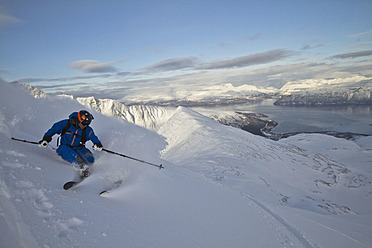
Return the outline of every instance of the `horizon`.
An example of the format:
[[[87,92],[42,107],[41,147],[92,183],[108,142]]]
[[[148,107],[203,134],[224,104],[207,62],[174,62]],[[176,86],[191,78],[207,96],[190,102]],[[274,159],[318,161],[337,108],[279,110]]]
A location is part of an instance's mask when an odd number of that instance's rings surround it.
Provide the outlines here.
[[[122,1],[118,2],[86,1],[34,1],[30,2],[5,0],[0,3],[0,54],[0,79],[10,82],[16,81],[30,84],[48,93],[63,93],[78,96],[92,95],[125,101],[134,96],[145,97],[154,93],[181,95],[187,99],[193,91],[205,91],[224,88],[227,84],[237,87],[255,86],[260,89],[280,89],[285,83],[304,80],[355,79],[372,77],[372,2],[368,1],[228,1],[146,1],[136,2]]]

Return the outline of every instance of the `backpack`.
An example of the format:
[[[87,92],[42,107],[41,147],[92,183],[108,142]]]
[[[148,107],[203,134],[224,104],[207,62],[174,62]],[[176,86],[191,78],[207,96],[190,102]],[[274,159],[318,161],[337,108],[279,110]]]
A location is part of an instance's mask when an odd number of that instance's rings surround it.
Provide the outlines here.
[[[60,144],[59,143],[59,139],[66,133],[71,126],[72,125],[69,119],[68,122],[62,131],[60,135],[57,140],[57,148]],[[82,131],[82,135],[81,136],[76,134],[73,134],[80,137],[81,139],[81,143],[80,141],[81,146],[85,146],[86,138],[86,129],[85,127]]]

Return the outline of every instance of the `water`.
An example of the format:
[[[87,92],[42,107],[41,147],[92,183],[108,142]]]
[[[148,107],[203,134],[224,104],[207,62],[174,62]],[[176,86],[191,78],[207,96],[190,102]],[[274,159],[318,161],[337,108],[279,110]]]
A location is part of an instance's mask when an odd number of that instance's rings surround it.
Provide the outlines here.
[[[273,120],[279,123],[272,131],[276,133],[303,132],[333,131],[342,132],[348,132],[372,135],[372,106],[368,105],[354,106],[339,106],[317,107],[304,107],[282,106],[277,106],[273,105],[274,100],[267,100],[259,103],[251,104],[246,104],[206,107],[198,107],[192,109],[211,109],[227,111],[235,111],[261,113],[267,115],[269,119]]]

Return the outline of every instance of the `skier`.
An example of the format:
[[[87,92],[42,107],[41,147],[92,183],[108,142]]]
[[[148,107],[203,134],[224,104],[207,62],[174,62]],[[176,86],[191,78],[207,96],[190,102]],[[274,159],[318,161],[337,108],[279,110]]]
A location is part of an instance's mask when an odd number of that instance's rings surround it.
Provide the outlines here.
[[[85,147],[85,142],[90,140],[94,143],[93,149],[97,151],[102,151],[103,146],[98,138],[94,133],[92,128],[89,125],[94,118],[90,113],[82,109],[81,111],[70,114],[69,119],[62,120],[53,124],[53,126],[44,134],[43,139],[38,142],[39,146],[45,148],[52,139],[52,136],[56,134],[60,134],[60,144],[56,152],[65,160],[80,169],[81,173],[81,177],[87,177],[89,174],[89,165],[94,162],[94,157],[90,150]]]

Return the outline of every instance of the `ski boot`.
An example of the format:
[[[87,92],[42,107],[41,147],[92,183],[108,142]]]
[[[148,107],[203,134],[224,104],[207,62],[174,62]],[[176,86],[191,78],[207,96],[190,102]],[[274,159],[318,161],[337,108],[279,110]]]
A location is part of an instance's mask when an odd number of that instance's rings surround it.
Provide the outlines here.
[[[76,154],[76,159],[78,163],[79,168],[80,168],[79,170],[80,178],[83,179],[89,176],[90,174],[89,170],[89,166],[83,163],[82,159],[77,155]]]

